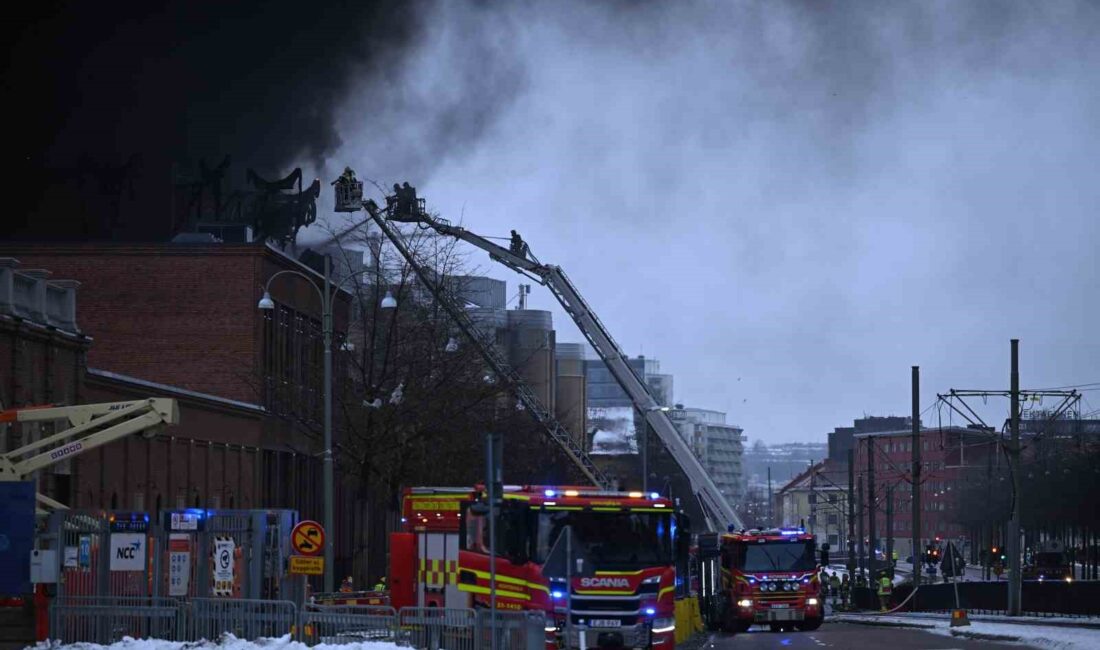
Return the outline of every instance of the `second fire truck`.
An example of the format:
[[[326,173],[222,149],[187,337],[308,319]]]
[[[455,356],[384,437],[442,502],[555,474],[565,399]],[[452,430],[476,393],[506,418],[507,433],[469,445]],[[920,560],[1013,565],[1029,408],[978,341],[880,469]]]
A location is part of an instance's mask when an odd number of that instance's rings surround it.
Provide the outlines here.
[[[805,631],[817,629],[824,621],[824,604],[815,552],[815,538],[801,529],[784,528],[763,530],[757,529],[718,535],[715,541],[717,555],[710,560],[716,569],[708,573],[713,576],[714,596],[711,614],[726,632],[745,632],[753,624],[767,625],[775,632],[789,627]]]
[[[678,531],[678,516],[671,501],[654,493],[605,491],[587,487],[505,486],[496,526],[496,603],[499,610],[540,611],[545,615],[548,648],[579,647],[583,631],[584,647],[673,648],[677,552],[686,553],[687,535]],[[484,608],[491,602],[488,516],[475,506],[484,498],[481,490],[474,488],[412,488],[405,492],[403,508],[404,531],[391,537],[390,593],[393,606]],[[573,551],[594,565],[593,573],[566,581],[542,574],[550,551],[566,526],[571,527]],[[566,616],[570,616],[570,640],[566,646]]]

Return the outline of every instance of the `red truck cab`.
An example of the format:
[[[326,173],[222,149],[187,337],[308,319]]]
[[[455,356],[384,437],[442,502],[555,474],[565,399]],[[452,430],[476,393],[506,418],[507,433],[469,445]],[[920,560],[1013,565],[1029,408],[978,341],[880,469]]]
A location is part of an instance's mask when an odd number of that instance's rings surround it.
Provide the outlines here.
[[[391,595],[394,606],[487,608],[494,593],[498,610],[539,611],[544,614],[547,648],[674,648],[677,518],[672,501],[655,493],[605,491],[583,486],[505,486],[496,526],[495,591],[491,586],[488,520],[482,488],[416,488],[405,491],[404,532],[394,534],[391,543]],[[543,570],[552,549],[567,525],[572,531],[572,551],[592,564],[585,575],[573,577],[570,586],[559,576],[544,575]]]
[[[753,624],[767,624],[775,631],[787,628],[813,630],[819,628],[824,619],[824,604],[815,553],[815,537],[799,529],[784,528],[735,532],[721,535],[719,540],[722,583],[720,603],[720,625],[727,632],[744,632]]]

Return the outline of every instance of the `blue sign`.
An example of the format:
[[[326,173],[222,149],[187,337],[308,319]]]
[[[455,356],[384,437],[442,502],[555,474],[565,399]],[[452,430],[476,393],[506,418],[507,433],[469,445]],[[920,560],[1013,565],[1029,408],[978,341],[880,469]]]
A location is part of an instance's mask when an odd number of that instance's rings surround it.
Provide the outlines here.
[[[82,535],[79,540],[78,564],[80,568],[90,568],[91,562],[91,537],[87,535]]]

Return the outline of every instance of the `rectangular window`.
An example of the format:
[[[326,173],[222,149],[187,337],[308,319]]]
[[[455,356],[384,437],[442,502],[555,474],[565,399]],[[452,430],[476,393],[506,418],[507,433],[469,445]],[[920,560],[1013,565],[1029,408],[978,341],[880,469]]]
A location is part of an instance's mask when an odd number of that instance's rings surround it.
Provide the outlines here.
[[[829,514],[827,517],[827,523],[830,525],[837,525],[839,521],[839,518],[837,514]]]

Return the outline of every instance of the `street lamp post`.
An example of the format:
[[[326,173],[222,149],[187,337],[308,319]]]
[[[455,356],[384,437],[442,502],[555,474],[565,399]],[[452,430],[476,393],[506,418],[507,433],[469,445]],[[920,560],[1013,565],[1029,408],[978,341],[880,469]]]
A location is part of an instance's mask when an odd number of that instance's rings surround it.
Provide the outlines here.
[[[333,305],[336,292],[344,281],[358,275],[353,273],[334,285],[331,280],[330,257],[326,254],[324,258],[324,289],[320,289],[309,276],[297,270],[285,269],[277,272],[268,278],[258,308],[264,310],[273,310],[275,305],[270,295],[270,286],[277,277],[287,274],[300,276],[318,291],[322,308],[323,358],[323,407],[324,411],[323,428],[323,457],[324,527],[326,532],[324,551],[324,593],[335,592],[334,575],[334,541],[335,534],[334,511],[334,470],[332,428],[332,361]],[[388,289],[380,306],[385,309],[395,308],[397,303]]]

